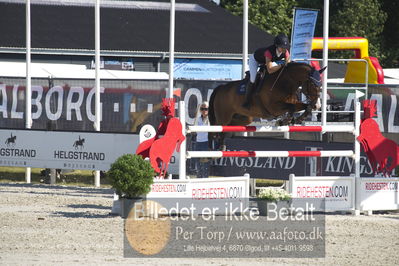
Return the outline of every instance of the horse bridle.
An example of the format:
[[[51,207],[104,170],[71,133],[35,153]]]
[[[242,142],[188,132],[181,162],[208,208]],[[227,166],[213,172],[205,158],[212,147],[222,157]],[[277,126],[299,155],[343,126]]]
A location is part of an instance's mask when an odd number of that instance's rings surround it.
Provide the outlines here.
[[[314,77],[313,76],[314,71],[316,71],[317,70],[313,70],[313,72],[309,75],[309,79],[307,81],[307,87],[306,91],[309,93],[305,94],[308,97],[306,98],[311,98],[309,97],[314,96],[319,97],[319,94],[315,93],[317,94],[310,94],[309,91],[310,84],[314,85],[315,87],[320,88],[321,86],[321,80],[318,80]]]
[[[322,84],[321,82],[321,78],[319,72],[317,70],[313,69],[311,74],[310,74],[308,82],[310,82],[318,88],[321,88]],[[319,79],[316,79],[315,75],[313,74],[317,73]]]

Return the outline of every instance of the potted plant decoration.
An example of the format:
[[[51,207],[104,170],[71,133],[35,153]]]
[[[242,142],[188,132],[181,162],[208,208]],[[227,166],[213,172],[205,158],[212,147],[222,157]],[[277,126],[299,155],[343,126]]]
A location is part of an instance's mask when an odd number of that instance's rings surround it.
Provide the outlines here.
[[[257,196],[257,201],[259,213],[259,215],[266,216],[267,216],[268,211],[268,207],[276,209],[278,205],[279,206],[284,206],[288,208],[289,206],[289,202],[291,198],[291,196],[286,190],[279,188],[272,187],[268,187],[266,188],[262,188],[259,192]],[[270,205],[276,205],[271,207]]]
[[[132,154],[126,154],[121,156],[111,165],[110,169],[107,173],[111,186],[114,188],[115,192],[119,197],[121,204],[121,215],[124,219],[127,217],[132,206],[138,201],[142,201],[146,194],[150,192],[154,177],[156,173],[149,162],[143,159],[140,155]]]

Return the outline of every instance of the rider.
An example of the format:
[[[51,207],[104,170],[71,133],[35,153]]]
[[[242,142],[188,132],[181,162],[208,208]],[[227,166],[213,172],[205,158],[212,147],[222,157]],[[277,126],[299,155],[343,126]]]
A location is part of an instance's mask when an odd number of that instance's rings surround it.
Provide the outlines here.
[[[244,108],[250,109],[250,104],[252,96],[254,89],[254,85],[257,72],[258,65],[264,64],[269,74],[271,74],[277,71],[283,67],[286,63],[290,62],[290,54],[288,50],[290,46],[288,38],[285,34],[280,34],[275,37],[273,45],[267,47],[263,47],[256,50],[255,53],[250,56],[249,61],[250,81],[247,85],[245,102],[243,105]]]

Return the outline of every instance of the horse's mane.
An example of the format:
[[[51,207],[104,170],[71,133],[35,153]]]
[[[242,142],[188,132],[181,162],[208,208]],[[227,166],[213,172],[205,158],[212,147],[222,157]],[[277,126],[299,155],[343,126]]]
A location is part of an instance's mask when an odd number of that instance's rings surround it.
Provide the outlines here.
[[[297,62],[293,61],[291,62],[289,62],[286,67],[288,68],[300,66],[304,66],[311,69],[314,67],[309,64],[301,62]]]

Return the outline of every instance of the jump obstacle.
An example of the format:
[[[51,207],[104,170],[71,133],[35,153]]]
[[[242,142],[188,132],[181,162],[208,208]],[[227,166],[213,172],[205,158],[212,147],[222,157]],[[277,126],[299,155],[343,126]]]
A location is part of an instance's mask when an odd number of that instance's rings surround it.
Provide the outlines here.
[[[189,133],[200,132],[261,132],[265,133],[288,132],[343,132],[352,133],[354,136],[354,150],[340,150],[318,151],[186,151],[186,142],[183,142],[180,147],[180,152],[179,179],[186,179],[186,159],[195,158],[211,158],[234,157],[328,157],[332,156],[339,157],[350,157],[354,159],[355,163],[354,175],[360,178],[360,145],[356,140],[359,135],[360,121],[360,104],[359,99],[362,95],[357,91],[355,99],[355,120],[354,125],[336,125],[314,126],[188,126],[186,130],[184,126],[182,134],[185,136]],[[185,112],[181,110],[185,110],[184,102],[179,102],[180,118],[181,123],[185,126]]]
[[[379,204],[377,206],[374,199],[387,202],[386,207],[390,209],[399,209],[399,203],[397,198],[397,194],[399,179],[383,179],[386,182],[394,182],[385,186],[381,185],[381,179],[360,179],[360,144],[357,140],[360,134],[361,110],[359,99],[363,95],[357,90],[355,100],[355,116],[354,125],[301,126],[203,126],[190,126],[181,128],[184,139],[186,134],[194,132],[346,132],[354,134],[354,150],[312,151],[186,151],[186,141],[181,142],[180,150],[179,180],[160,181],[161,183],[170,181],[170,185],[176,183],[190,181],[186,174],[186,159],[191,158],[211,158],[234,157],[327,157],[331,156],[340,157],[349,157],[354,159],[354,173],[349,177],[295,177],[295,175],[290,175],[289,190],[295,197],[305,194],[305,197],[309,197],[309,193],[315,193],[316,189],[319,196],[329,197],[328,195],[335,193],[340,193],[339,188],[343,194],[348,193],[346,198],[342,201],[343,205],[334,200],[327,205],[325,210],[334,211],[350,211],[357,215],[362,211],[368,211],[386,209]],[[370,194],[368,190],[381,187],[385,188],[390,187],[394,189],[393,193],[383,195],[379,193]],[[184,102],[179,102],[180,118],[181,125],[185,125],[185,109]],[[222,182],[228,182],[229,177],[217,179]],[[206,186],[199,190],[205,190],[210,189]],[[336,191],[331,190],[334,186],[339,190]],[[246,187],[249,182],[244,182]],[[319,189],[324,187],[324,191]],[[247,175],[246,180],[250,177]]]

